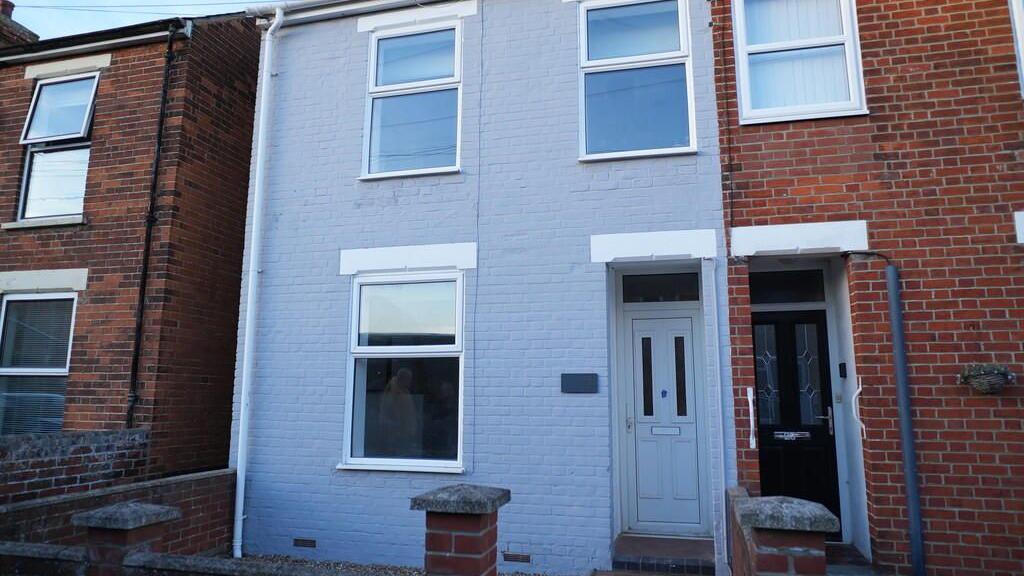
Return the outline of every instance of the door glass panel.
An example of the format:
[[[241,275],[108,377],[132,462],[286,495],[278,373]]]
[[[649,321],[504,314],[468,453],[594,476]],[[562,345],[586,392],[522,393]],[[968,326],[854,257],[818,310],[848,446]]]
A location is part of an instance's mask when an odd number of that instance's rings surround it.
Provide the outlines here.
[[[685,360],[685,337],[674,337],[675,363],[676,394],[677,416],[687,416],[686,391]]]
[[[757,386],[759,422],[763,425],[776,425],[780,423],[780,402],[779,393],[778,362],[775,325],[755,325],[754,330],[755,356],[755,378]]]
[[[641,341],[642,355],[643,402],[643,412],[644,416],[653,416],[653,377],[652,354],[652,342],[650,337],[643,337]]]
[[[623,277],[623,303],[675,302],[680,301],[699,301],[699,281],[697,273],[679,273],[671,274],[632,275]]]
[[[751,273],[749,277],[751,300],[751,304],[765,304],[811,302],[825,302],[823,272],[819,270],[800,270],[798,271],[768,272]]]
[[[823,422],[817,418],[822,415],[821,376],[819,362],[817,324],[795,324],[795,338],[796,374],[799,393],[801,425],[817,425]]]

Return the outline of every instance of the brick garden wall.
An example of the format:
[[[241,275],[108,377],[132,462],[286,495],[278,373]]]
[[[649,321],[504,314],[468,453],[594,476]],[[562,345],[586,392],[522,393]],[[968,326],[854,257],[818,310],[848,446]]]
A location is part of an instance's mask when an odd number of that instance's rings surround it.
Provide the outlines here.
[[[957,383],[957,374],[966,362],[998,362],[1024,373],[1024,249],[1015,242],[1011,213],[1024,209],[1024,117],[1008,3],[1001,1],[904,1],[860,0],[857,5],[869,115],[850,118],[738,126],[730,2],[715,2],[716,53],[726,220],[736,226],[867,219],[871,248],[893,257],[903,274],[906,323],[927,552],[931,573],[965,575],[1021,574],[1024,570],[1024,390],[1019,386],[998,396],[982,396]],[[870,532],[875,560],[882,565],[907,566],[906,517],[883,262],[852,259],[847,263],[857,370],[863,381],[862,413],[868,432],[864,450]],[[743,388],[754,385],[746,263],[732,262],[729,289],[737,436],[744,439],[749,432]],[[757,451],[739,449],[739,482],[758,491]]]
[[[176,507],[182,511],[182,519],[169,523],[166,533],[155,551],[176,554],[195,554],[214,551],[224,551],[230,545],[232,532],[235,470],[226,469],[161,479],[18,503],[0,507],[0,540],[68,545],[80,544],[84,541],[85,529],[72,525],[71,517],[75,514],[126,501],[138,501]]]
[[[71,432],[63,434],[36,434],[0,436],[0,504],[4,504],[76,492],[130,482],[140,477],[145,471],[149,434],[146,430],[133,429],[116,431]]]

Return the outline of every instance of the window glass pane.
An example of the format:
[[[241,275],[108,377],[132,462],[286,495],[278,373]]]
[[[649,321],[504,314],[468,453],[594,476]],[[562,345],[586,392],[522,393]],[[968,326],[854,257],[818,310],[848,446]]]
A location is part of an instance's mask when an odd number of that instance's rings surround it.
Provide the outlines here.
[[[369,169],[370,173],[452,166],[456,165],[458,89],[451,89],[373,99]]]
[[[754,325],[755,365],[755,381],[757,386],[759,423],[765,425],[775,425],[780,423],[781,418],[780,403],[779,370],[775,326],[771,324]]]
[[[684,418],[687,414],[685,354],[685,337],[674,337],[676,392],[677,415]]]
[[[0,338],[0,368],[66,368],[70,336],[73,301],[69,299],[57,300],[12,300],[7,303],[2,334]]]
[[[699,299],[699,282],[697,273],[680,273],[675,274],[631,275],[623,277],[623,302],[628,303],[694,301]]]
[[[585,74],[587,152],[591,154],[623,151],[681,147],[689,146],[688,97],[686,83],[685,64],[649,67]]]
[[[40,89],[27,134],[27,139],[66,136],[81,133],[91,102],[95,77],[43,85]]]
[[[644,336],[641,340],[642,383],[643,411],[644,416],[653,416],[653,371],[652,348],[652,339]]]
[[[83,210],[84,197],[90,152],[89,148],[51,151],[36,151],[31,153],[30,168],[22,218],[28,218],[81,214]]]
[[[455,51],[455,31],[451,29],[412,35],[389,38],[379,40],[377,47],[377,85],[381,86],[452,77],[454,76]]]
[[[362,284],[359,318],[359,346],[399,346],[454,345],[456,341],[456,283],[452,281],[392,284]]]
[[[825,423],[818,418],[822,415],[821,370],[819,363],[819,353],[817,325],[813,324],[795,324],[795,346],[797,387],[799,392],[801,425],[821,425]]]
[[[62,430],[65,399],[66,377],[8,376],[0,376],[0,434],[50,433]]]
[[[357,458],[394,458],[440,460],[456,460],[458,455],[459,359],[452,357],[436,358],[362,358],[356,360],[355,394],[352,442],[352,455]]]
[[[747,43],[751,45],[758,44],[843,35],[840,0],[744,0],[745,16],[747,32]]]
[[[847,102],[850,98],[844,45],[754,54],[749,57],[751,105],[755,109]]]
[[[587,10],[587,40],[588,59],[595,60],[679,51],[680,47],[680,39],[678,5],[676,0],[661,1]]]
[[[819,270],[800,270],[796,271],[764,272],[750,273],[749,278],[751,300],[751,304],[766,304],[812,302],[825,302],[823,271]]]

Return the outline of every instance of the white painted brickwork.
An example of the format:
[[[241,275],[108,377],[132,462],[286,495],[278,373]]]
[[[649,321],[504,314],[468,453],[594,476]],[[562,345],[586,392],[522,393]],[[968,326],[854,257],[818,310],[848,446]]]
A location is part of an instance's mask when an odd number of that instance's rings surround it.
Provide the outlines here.
[[[577,575],[609,566],[613,527],[606,265],[590,261],[590,235],[699,228],[716,229],[721,244],[721,194],[708,7],[704,0],[690,1],[700,153],[696,155],[583,164],[578,162],[577,5],[556,0],[480,0],[478,14],[465,19],[462,174],[360,182],[369,35],[357,32],[355,18],[285,28],[281,30],[273,103],[261,303],[257,342],[245,548],[247,553],[281,553],[364,562],[422,565],[424,514],[408,510],[410,496],[451,482],[469,482],[510,487],[513,501],[500,512],[499,548],[532,555],[533,565],[501,564],[500,569]],[[336,471],[342,453],[351,278],[337,274],[342,249],[477,242],[477,269],[466,270],[465,419],[465,475]],[[562,395],[558,387],[562,372],[597,372],[601,389],[598,395]],[[725,322],[725,265],[721,260],[715,273],[720,321]],[[707,353],[709,373],[729,353],[714,346]],[[317,539],[317,550],[292,548],[295,537]],[[725,325],[704,332],[727,344]],[[720,365],[722,382],[727,382],[728,365]]]

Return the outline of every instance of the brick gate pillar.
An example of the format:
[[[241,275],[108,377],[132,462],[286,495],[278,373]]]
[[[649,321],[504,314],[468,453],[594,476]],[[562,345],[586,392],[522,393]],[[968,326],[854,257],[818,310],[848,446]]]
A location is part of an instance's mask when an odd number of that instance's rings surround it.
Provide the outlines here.
[[[72,524],[87,528],[86,543],[89,567],[87,572],[88,576],[120,576],[124,574],[123,561],[128,554],[149,551],[160,541],[166,530],[166,522],[181,519],[181,512],[177,508],[136,502],[125,502],[74,515],[72,519]]]
[[[498,509],[511,500],[509,489],[460,484],[437,489],[412,498],[411,509],[426,511],[425,568],[428,575],[463,576],[497,576],[497,525]]]

